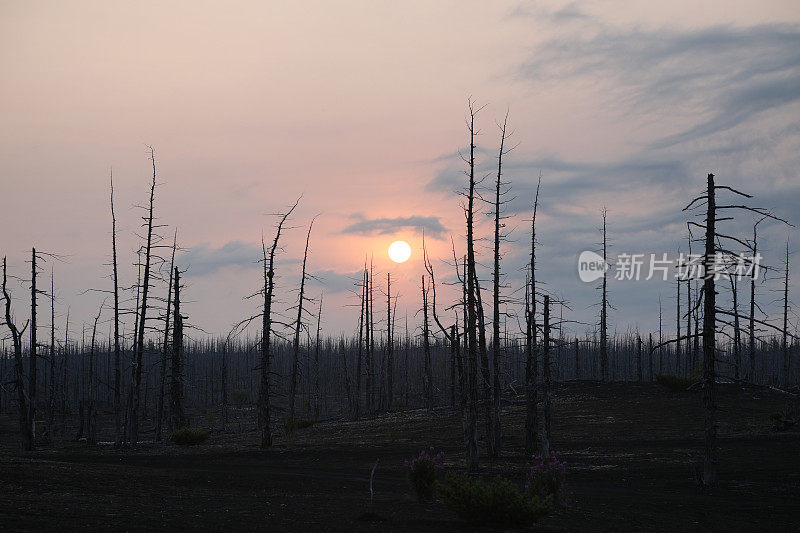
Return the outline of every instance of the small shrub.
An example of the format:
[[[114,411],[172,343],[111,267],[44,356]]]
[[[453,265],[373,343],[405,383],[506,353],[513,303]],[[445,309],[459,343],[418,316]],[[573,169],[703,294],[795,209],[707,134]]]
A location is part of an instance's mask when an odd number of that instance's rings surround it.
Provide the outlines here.
[[[695,377],[684,377],[668,374],[657,374],[656,379],[657,383],[671,391],[676,392],[682,392],[687,390],[690,386],[696,382],[699,378]]]
[[[499,476],[487,484],[479,478],[473,478],[463,474],[449,474],[445,484],[437,484],[437,493],[447,507],[454,511],[460,518],[472,525],[493,525],[505,527],[523,527],[530,526],[552,510],[552,496],[542,497],[518,489],[513,483]]]
[[[548,455],[533,455],[526,474],[525,488],[532,495],[543,498],[552,497],[553,503],[562,506],[566,504],[566,462],[560,460],[557,452],[552,452]]]
[[[250,395],[248,391],[244,389],[236,389],[231,392],[231,398],[237,408],[242,408],[244,404],[250,402]]]
[[[174,431],[170,434],[170,440],[179,445],[198,445],[204,443],[210,436],[210,432],[202,429],[193,429],[185,427]]]
[[[431,501],[434,497],[437,472],[443,470],[444,452],[435,453],[434,447],[430,446],[429,450],[421,450],[418,456],[410,460],[406,460],[405,464],[410,485],[418,501],[423,502]]]
[[[310,418],[297,418],[293,419],[284,419],[284,430],[286,434],[293,434],[298,430],[313,426],[317,420]]]

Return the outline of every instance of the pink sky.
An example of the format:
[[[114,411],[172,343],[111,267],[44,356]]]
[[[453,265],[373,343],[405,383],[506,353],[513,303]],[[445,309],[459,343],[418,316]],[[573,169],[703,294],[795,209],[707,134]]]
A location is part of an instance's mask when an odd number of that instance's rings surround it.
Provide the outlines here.
[[[770,41],[770,28],[785,28],[789,44],[800,23],[800,11],[793,2],[583,2],[309,2],[287,3],[239,2],[37,3],[4,1],[0,6],[0,173],[3,193],[0,208],[0,254],[7,255],[13,274],[26,275],[29,247],[70,256],[55,266],[59,317],[70,305],[78,322],[90,319],[103,297],[83,290],[109,287],[110,228],[107,175],[114,168],[121,264],[134,263],[139,212],[131,206],[145,203],[150,165],[145,144],[155,147],[159,178],[155,211],[169,236],[176,226],[184,249],[211,253],[233,241],[257,252],[262,232],[271,240],[274,214],[304,195],[286,237],[284,259],[299,260],[309,218],[321,212],[312,237],[311,272],[354,273],[372,253],[382,284],[388,268],[399,281],[401,316],[419,309],[420,237],[411,227],[388,234],[342,234],[358,218],[435,217],[458,238],[464,222],[457,199],[440,184],[463,167],[452,156],[467,144],[464,120],[468,96],[488,105],[480,114],[482,161],[490,170],[499,138],[496,124],[509,108],[515,148],[507,173],[525,206],[540,169],[544,172],[543,196],[550,209],[542,213],[542,242],[551,248],[552,264],[541,267],[552,290],[571,301],[579,318],[591,321],[594,291],[555,273],[572,271],[578,252],[595,244],[599,208],[608,204],[617,247],[656,252],[676,250],[685,225],[675,221],[646,230],[632,229],[639,218],[669,207],[677,218],[683,202],[702,186],[704,171],[713,170],[737,183],[758,172],[769,176],[765,190],[797,196],[797,100],[788,97],[727,127],[714,122],[715,105],[730,95],[714,73],[733,54],[731,70],[737,69],[737,43],[763,45],[766,58],[785,48],[790,66],[773,74],[790,80],[800,71],[790,46]],[[259,271],[241,260],[212,271],[188,263],[186,312],[194,325],[217,334],[253,312],[254,302],[241,299],[259,288]],[[713,99],[675,89],[657,98],[627,72],[625,52],[637,61],[637,42],[650,51],[643,71],[705,75],[697,87],[717,83]],[[617,188],[584,190],[579,180],[572,195],[556,189],[593,168],[614,168],[633,160],[645,170]],[[330,332],[352,331],[353,323],[352,296],[340,291],[326,297],[326,325]],[[509,292],[516,288],[528,230],[524,210],[515,219],[517,243],[508,244]],[[578,41],[593,36],[606,45],[601,67],[581,65],[582,57],[564,51]],[[694,181],[648,178],[649,162],[684,161]],[[645,300],[620,289],[618,327],[636,326]],[[385,250],[395,238],[407,239],[416,253],[407,265],[390,265]],[[710,134],[661,149],[650,145],[707,123],[718,125]],[[575,243],[561,216],[593,220]],[[281,286],[292,289],[300,278],[297,263],[281,266]],[[778,139],[734,156],[722,149],[755,140]],[[449,258],[449,240],[429,239],[433,259]],[[684,47],[657,64],[658,42]],[[667,285],[648,291],[646,303],[673,293]],[[685,62],[700,45],[709,64]],[[135,270],[128,265],[120,273],[125,283],[135,282]],[[22,287],[16,287],[17,312],[24,316]],[[448,273],[444,264],[436,263],[441,277]],[[776,229],[775,244],[787,237]],[[549,164],[556,160],[584,167]]]

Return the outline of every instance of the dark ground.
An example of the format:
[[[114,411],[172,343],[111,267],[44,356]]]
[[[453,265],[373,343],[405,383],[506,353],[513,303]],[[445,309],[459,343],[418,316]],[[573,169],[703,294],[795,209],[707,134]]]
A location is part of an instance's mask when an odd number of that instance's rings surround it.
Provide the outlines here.
[[[430,444],[446,451],[448,468],[463,469],[460,418],[448,409],[387,414],[359,422],[321,422],[300,431],[288,442],[278,433],[274,449],[259,451],[256,434],[243,425],[244,433],[215,435],[204,445],[188,448],[162,444],[142,444],[134,450],[119,451],[110,446],[87,447],[85,443],[70,442],[24,454],[16,450],[15,417],[8,413],[0,422],[0,529],[229,530],[437,531],[469,529],[441,504],[420,505],[411,498],[402,462]],[[712,495],[699,494],[693,475],[702,447],[702,416],[699,392],[669,392],[655,385],[580,383],[556,385],[554,397],[553,447],[568,461],[569,507],[539,521],[540,530],[596,531],[799,530],[800,518],[800,431],[774,432],[770,415],[784,407],[786,396],[768,390],[719,387],[719,482]],[[503,409],[504,453],[499,462],[481,461],[484,474],[501,473],[521,483],[526,459],[522,454],[523,406],[513,404]],[[377,458],[374,505],[370,506],[369,473]],[[239,412],[249,423],[252,412]]]

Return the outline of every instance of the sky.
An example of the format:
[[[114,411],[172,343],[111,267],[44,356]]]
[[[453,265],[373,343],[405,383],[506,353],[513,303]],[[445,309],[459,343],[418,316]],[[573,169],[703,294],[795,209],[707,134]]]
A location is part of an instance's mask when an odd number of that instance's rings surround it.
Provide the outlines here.
[[[530,218],[538,176],[542,176],[537,226],[541,289],[567,304],[562,311],[572,333],[592,330],[597,320],[598,284],[579,281],[576,260],[582,251],[599,249],[602,208],[606,207],[611,260],[624,253],[687,253],[685,205],[705,187],[705,174],[756,196],[751,202],[796,224],[800,195],[800,8],[792,1],[558,2],[136,2],[29,2],[1,0],[0,5],[0,178],[0,253],[8,259],[16,316],[25,319],[30,247],[63,257],[41,265],[45,278],[53,267],[59,332],[70,309],[73,337],[106,300],[103,322],[108,327],[111,244],[109,177],[113,169],[122,285],[136,283],[136,253],[152,170],[148,146],[154,148],[158,183],[155,202],[160,247],[169,245],[177,229],[177,265],[185,271],[184,311],[196,337],[226,333],[236,323],[258,312],[258,301],[247,297],[260,289],[261,239],[272,240],[276,216],[301,198],[281,240],[277,270],[280,314],[291,320],[308,224],[317,215],[310,238],[308,305],[315,309],[323,292],[323,330],[351,335],[358,326],[354,279],[370,257],[376,271],[376,319],[384,319],[386,274],[392,275],[399,327],[419,324],[422,232],[437,274],[439,314],[451,321],[452,238],[459,256],[464,250],[464,217],[458,193],[466,184],[462,155],[470,144],[465,123],[469,98],[478,104],[478,176],[487,176],[482,194],[490,200],[500,141],[499,125],[508,112],[511,152],[505,156],[503,178],[510,186],[502,264],[508,328],[513,334],[530,239]],[[674,329],[675,281],[610,280],[611,329],[651,331],[658,327],[658,301],[662,300],[665,328]],[[796,247],[798,230],[775,222],[758,226],[764,262],[781,270],[787,238]],[[491,270],[491,205],[479,203],[479,274],[488,289]],[[780,281],[768,278],[757,288],[766,313],[777,318]],[[389,261],[386,250],[396,238],[410,242],[412,258],[400,266]],[[754,217],[742,213],[725,231],[750,236]],[[156,282],[153,293],[163,298],[167,284]],[[800,269],[791,256],[791,277],[798,280]]]

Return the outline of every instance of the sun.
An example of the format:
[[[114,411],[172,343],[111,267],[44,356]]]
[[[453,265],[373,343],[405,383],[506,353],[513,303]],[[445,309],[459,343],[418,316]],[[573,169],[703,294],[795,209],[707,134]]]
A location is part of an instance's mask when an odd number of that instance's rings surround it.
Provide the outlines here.
[[[402,263],[408,260],[411,255],[411,248],[407,242],[400,240],[392,242],[388,249],[388,254],[391,260],[397,263]]]

